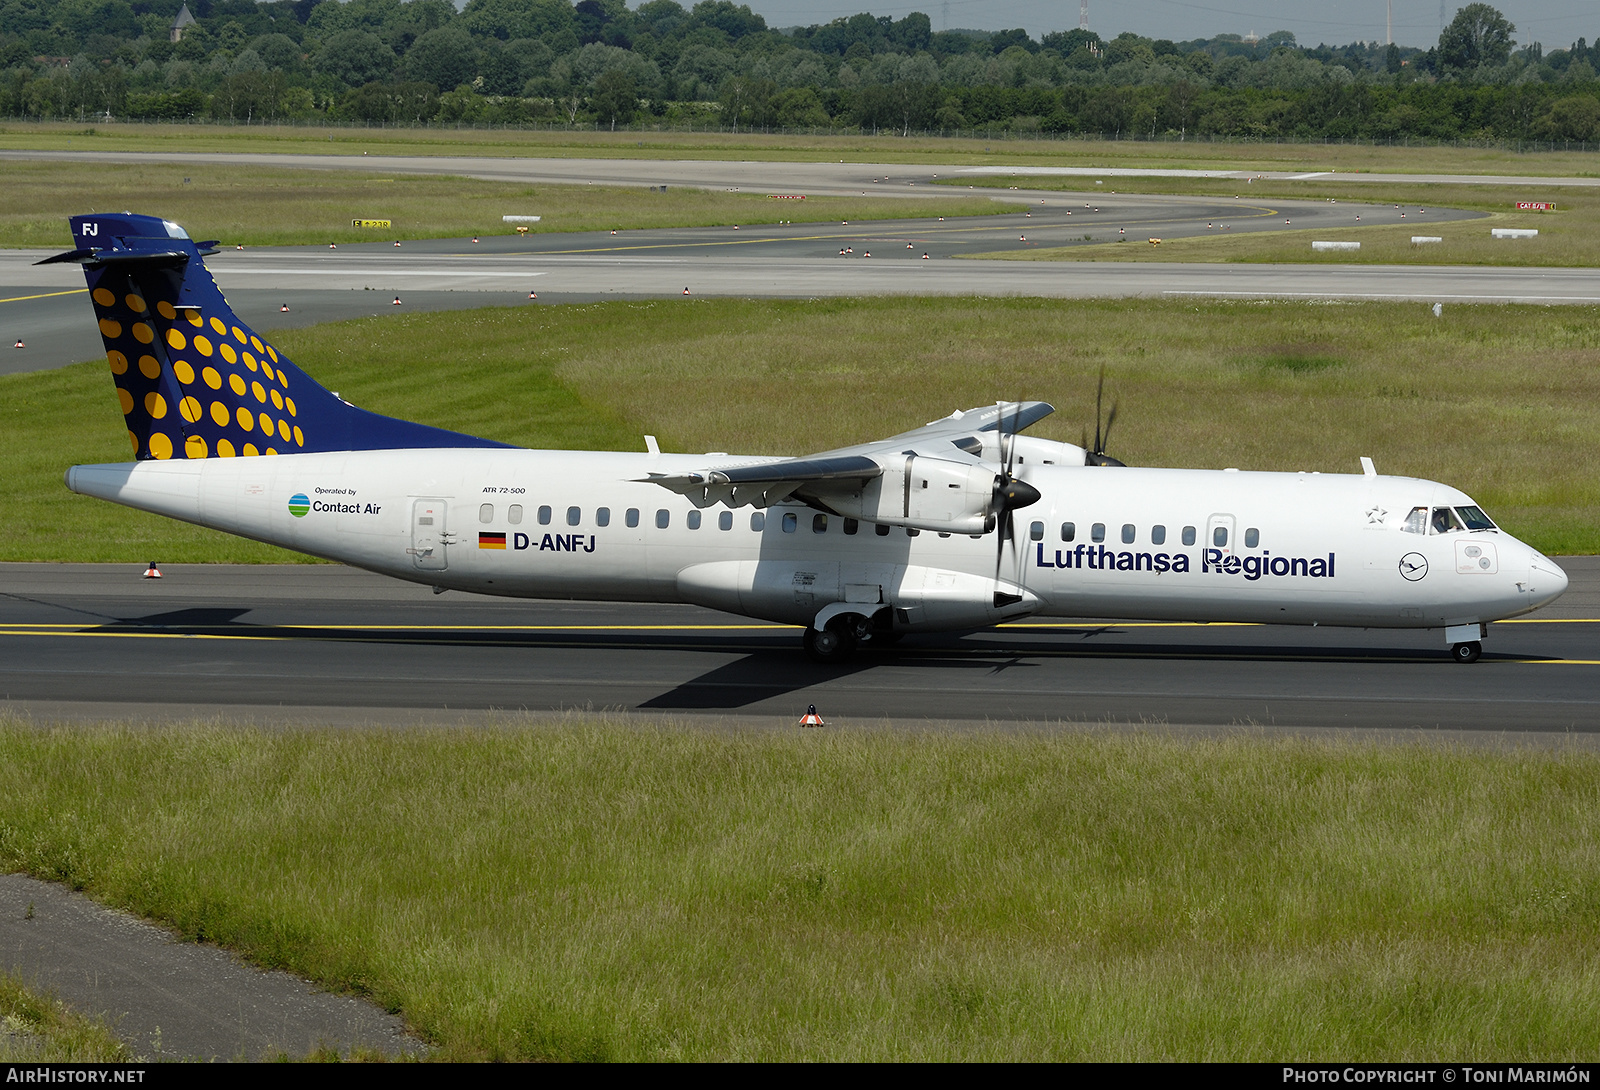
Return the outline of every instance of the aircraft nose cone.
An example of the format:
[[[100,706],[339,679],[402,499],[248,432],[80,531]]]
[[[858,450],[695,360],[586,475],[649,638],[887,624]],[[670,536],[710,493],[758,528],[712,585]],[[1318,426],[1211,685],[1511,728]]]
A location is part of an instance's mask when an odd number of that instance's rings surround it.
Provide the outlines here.
[[[1541,556],[1532,565],[1540,574],[1540,579],[1548,588],[1548,592],[1551,599],[1556,597],[1565,592],[1569,584],[1569,578],[1563,569]]]

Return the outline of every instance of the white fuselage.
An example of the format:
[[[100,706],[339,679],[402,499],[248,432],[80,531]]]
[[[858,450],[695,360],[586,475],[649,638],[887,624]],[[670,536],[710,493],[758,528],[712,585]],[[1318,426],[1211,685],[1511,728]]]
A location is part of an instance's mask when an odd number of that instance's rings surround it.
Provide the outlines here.
[[[67,472],[71,490],[436,587],[518,597],[695,603],[780,622],[811,624],[826,609],[890,610],[899,630],[978,627],[1023,614],[1432,629],[1477,624],[1530,612],[1561,594],[1568,581],[1556,564],[1501,530],[1420,534],[1403,528],[1414,508],[1472,504],[1461,491],[1435,482],[1399,477],[1035,465],[1024,476],[1043,498],[1015,514],[1015,540],[1006,542],[996,585],[997,537],[909,532],[819,513],[800,504],[699,510],[686,498],[639,478],[718,463],[708,456],[521,450],[425,449],[81,466]],[[997,607],[995,590],[1020,598]]]

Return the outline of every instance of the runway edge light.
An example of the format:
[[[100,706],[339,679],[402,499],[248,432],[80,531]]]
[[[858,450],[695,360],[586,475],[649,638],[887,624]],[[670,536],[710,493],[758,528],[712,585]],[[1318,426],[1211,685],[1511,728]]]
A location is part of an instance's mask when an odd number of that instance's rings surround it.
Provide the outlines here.
[[[826,725],[817,712],[814,704],[810,704],[806,713],[800,720],[798,725],[803,728],[822,727]]]

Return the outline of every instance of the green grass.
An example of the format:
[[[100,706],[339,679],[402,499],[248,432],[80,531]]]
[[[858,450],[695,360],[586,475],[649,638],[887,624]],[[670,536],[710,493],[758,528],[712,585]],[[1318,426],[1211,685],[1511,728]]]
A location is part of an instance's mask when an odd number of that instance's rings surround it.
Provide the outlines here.
[[[1145,193],[1240,198],[1241,212],[1256,216],[1275,199],[1332,200],[1347,203],[1399,204],[1409,212],[1407,225],[1367,226],[1355,224],[1353,210],[1346,226],[1236,234],[1223,230],[1220,219],[1215,233],[1148,244],[1146,235],[1118,242],[961,255],[971,258],[1020,260],[1291,263],[1304,264],[1387,264],[1591,267],[1600,264],[1600,190],[1578,186],[1526,188],[1465,185],[1436,186],[1310,182],[1240,182],[1160,178],[1109,178],[1098,188],[1092,178],[1018,178],[1001,176],[960,183],[986,188],[1024,187],[1070,192]],[[1489,218],[1433,223],[1417,211],[1443,206],[1489,212]],[[1532,240],[1497,240],[1490,237],[1492,228],[1537,228],[1541,236]],[[1362,242],[1359,252],[1313,252],[1312,240]],[[1558,205],[1554,212],[1516,212],[1516,201],[1552,201]],[[1412,245],[1412,235],[1438,236],[1442,243]]]
[[[666,300],[395,316],[281,332],[272,339],[317,380],[366,408],[534,448],[642,449],[642,433],[658,434],[667,450],[802,454],[889,435],[965,407],[1026,396],[1050,401],[1059,409],[1032,433],[1076,442],[1091,422],[1096,375],[1106,367],[1109,394],[1123,405],[1110,450],[1136,465],[1353,472],[1368,454],[1383,472],[1446,481],[1474,495],[1507,529],[1549,553],[1600,553],[1600,313],[1594,308],[1447,304],[1439,320],[1423,304],[1205,301],[890,298],[822,301]],[[18,515],[0,547],[0,560],[253,561],[293,559],[290,553],[67,493],[60,477],[69,464],[126,460],[127,442],[104,362],[0,378],[0,501]]]
[[[514,228],[502,222],[503,214],[540,214],[533,232],[562,232],[796,222],[995,214],[1015,210],[981,193],[915,201],[878,197],[812,197],[802,202],[772,200],[763,193],[726,193],[672,185],[665,194],[634,187],[511,184],[448,176],[396,175],[388,178],[367,173],[198,164],[106,164],[10,161],[4,164],[6,202],[0,208],[0,247],[71,247],[68,216],[95,210],[128,209],[156,214],[183,224],[195,239],[221,239],[226,245],[283,245],[514,234]],[[352,227],[353,218],[391,219],[392,228],[370,229]]]
[[[32,123],[11,121],[0,126],[0,149],[232,152],[323,154],[459,155],[804,161],[843,159],[859,162],[995,165],[1145,166],[1172,169],[1266,170],[1593,176],[1600,164],[1595,152],[1516,152],[1499,148],[1445,147],[1410,148],[1310,143],[1145,142],[1092,140],[1010,139],[998,132],[992,139],[850,135],[720,133],[338,128],[255,125],[245,126],[125,123]]]
[[[1440,1060],[1583,1060],[1600,1048],[1599,758],[1588,754],[1233,738],[1182,741],[1152,734],[721,730],[595,721],[477,730],[255,732],[202,727],[41,730],[14,721],[0,729],[0,864],[83,888],[96,898],[397,1010],[448,1059],[755,1059]]]
[[[31,988],[15,973],[0,973],[0,1063],[126,1063],[133,1059],[103,1020],[74,1012],[58,1001]]]

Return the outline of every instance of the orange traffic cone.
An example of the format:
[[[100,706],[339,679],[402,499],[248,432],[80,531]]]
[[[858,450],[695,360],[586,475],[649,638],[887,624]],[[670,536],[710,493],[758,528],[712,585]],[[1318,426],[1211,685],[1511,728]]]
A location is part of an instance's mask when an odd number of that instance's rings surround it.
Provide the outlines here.
[[[826,725],[823,720],[817,712],[814,703],[808,706],[807,713],[801,718],[798,725],[802,727],[822,727]]]
[[[155,561],[151,561],[147,569],[143,574],[142,578],[149,579],[158,579],[162,578],[162,574],[159,570]]]

